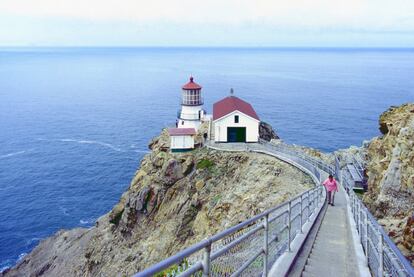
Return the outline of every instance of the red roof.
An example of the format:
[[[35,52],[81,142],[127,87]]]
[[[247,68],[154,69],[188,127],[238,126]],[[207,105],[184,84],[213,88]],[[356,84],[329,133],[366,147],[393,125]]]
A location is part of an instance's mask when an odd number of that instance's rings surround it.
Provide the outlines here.
[[[190,80],[190,81],[182,87],[182,89],[187,90],[197,90],[202,88],[202,87],[193,81],[193,77],[191,75]]]
[[[169,135],[172,136],[190,135],[194,135],[196,134],[196,130],[193,128],[169,128],[168,131]]]
[[[229,96],[217,102],[213,105],[213,120],[216,120],[226,115],[231,113],[236,110],[258,120],[260,120],[258,116],[253,108],[250,104],[239,98],[234,96]]]

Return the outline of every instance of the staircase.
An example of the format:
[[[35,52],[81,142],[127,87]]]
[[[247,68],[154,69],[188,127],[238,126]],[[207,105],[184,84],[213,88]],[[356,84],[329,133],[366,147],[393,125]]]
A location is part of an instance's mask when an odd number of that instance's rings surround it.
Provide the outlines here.
[[[310,254],[307,260],[305,268],[302,272],[301,276],[306,277],[320,277],[359,276],[352,243],[352,239],[350,233],[350,227],[347,218],[347,205],[344,192],[340,190],[335,196],[335,206],[328,206],[325,216],[315,240]]]

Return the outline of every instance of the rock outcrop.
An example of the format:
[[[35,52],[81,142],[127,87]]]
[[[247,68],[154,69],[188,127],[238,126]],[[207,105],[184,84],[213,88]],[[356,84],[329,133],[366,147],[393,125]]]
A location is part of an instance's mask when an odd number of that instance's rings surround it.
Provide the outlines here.
[[[380,120],[380,130],[383,134],[381,137],[375,138],[369,143],[366,150],[368,161],[367,167],[368,181],[368,190],[363,199],[367,206],[389,233],[390,237],[394,239],[397,245],[407,257],[414,261],[414,104],[407,104],[399,107],[392,107],[381,115]]]
[[[279,139],[279,137],[273,129],[271,125],[267,123],[262,121],[259,125],[259,137],[264,140],[269,141],[270,141],[273,139]]]
[[[206,237],[238,223],[313,186],[311,178],[297,169],[272,157],[254,153],[230,153],[200,148],[188,153],[173,154],[168,151],[169,143],[168,136],[164,130],[161,135],[150,142],[151,153],[145,156],[128,189],[122,196],[118,204],[107,214],[98,219],[94,227],[88,229],[80,228],[60,231],[53,236],[44,240],[29,254],[13,268],[3,274],[5,276],[129,276]]]

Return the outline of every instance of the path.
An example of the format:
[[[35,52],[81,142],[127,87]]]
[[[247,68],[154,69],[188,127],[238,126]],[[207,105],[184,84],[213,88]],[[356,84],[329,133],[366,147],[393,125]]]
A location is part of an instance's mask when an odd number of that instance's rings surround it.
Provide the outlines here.
[[[347,203],[344,190],[341,187],[339,191],[335,196],[335,206],[328,206],[318,231],[310,253],[306,261],[306,265],[300,275],[304,277],[312,276],[313,277],[323,277],[360,276],[357,263],[355,256],[354,241],[352,237],[352,231],[349,220]],[[247,146],[249,151],[258,152],[263,152],[263,145],[252,144]],[[247,151],[242,146],[230,144],[218,146],[220,147],[235,150],[242,150]],[[284,154],[274,150],[270,147],[265,147],[266,152],[270,153],[277,157],[281,158]],[[328,177],[328,173],[324,171],[320,171],[322,181]],[[299,274],[294,272],[291,276],[296,276]]]
[[[345,192],[341,189],[335,196],[335,206],[328,206],[327,210],[315,240],[310,254],[307,260],[306,265],[302,274],[303,277],[320,277],[359,276],[355,255],[351,233],[351,227],[348,221],[347,208],[347,204],[345,196]]]
[[[229,265],[238,264],[236,272],[231,265],[228,273],[238,276],[243,273],[250,276],[255,272],[265,276],[304,276],[324,277],[359,276],[361,267],[366,267],[361,259],[356,259],[358,255],[355,250],[360,245],[356,241],[352,227],[353,221],[348,213],[349,209],[345,192],[341,187],[336,196],[334,207],[322,205],[323,201],[318,205],[310,204],[316,202],[320,195],[320,190],[316,186],[308,195],[307,209],[312,208],[313,212],[308,221],[302,225],[303,233],[294,232],[294,236],[280,236],[280,242],[289,245],[288,250],[271,249],[270,244],[278,239],[281,231],[277,231],[275,236],[268,222],[271,213],[280,209],[278,205],[264,214],[260,214],[189,247],[159,263],[135,275],[136,277],[151,276],[181,262],[200,250],[206,251],[202,257],[188,267],[178,267],[177,273],[187,276],[202,271],[204,276],[212,276],[212,272],[219,273],[213,276],[221,276],[222,271],[213,268],[212,263],[224,259]],[[287,162],[308,173],[317,184],[327,178],[327,172],[334,172],[334,168],[305,154],[268,143],[252,144],[219,144],[207,143],[208,147],[223,151],[257,152],[270,155]],[[264,242],[254,243],[254,255],[248,255],[241,261],[231,260],[236,254],[247,253],[245,250],[250,248],[249,239],[263,229],[268,228],[271,238],[264,236],[265,247],[259,248]],[[226,238],[247,225],[256,227],[236,238],[231,237],[231,243],[212,251],[212,244]],[[253,262],[261,255],[267,261],[276,254],[277,258],[270,268]],[[291,230],[297,215],[291,218],[291,209],[287,208],[289,216],[282,230]],[[289,205],[298,199],[303,200],[301,195],[281,205]],[[263,224],[251,225],[255,221],[265,222]],[[308,243],[306,252],[300,250]],[[360,276],[370,276],[368,269],[366,274]],[[230,249],[232,249],[231,255],[226,256]],[[301,259],[301,265],[294,262]],[[236,245],[246,245],[236,249]],[[278,217],[286,213],[281,213],[271,221]],[[303,258],[298,258],[302,254]],[[296,266],[296,270],[291,269]]]

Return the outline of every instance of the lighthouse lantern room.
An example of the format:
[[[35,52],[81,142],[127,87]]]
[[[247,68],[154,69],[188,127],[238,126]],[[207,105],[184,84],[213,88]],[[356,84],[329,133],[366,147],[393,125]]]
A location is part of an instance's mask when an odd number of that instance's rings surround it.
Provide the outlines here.
[[[201,90],[202,88],[199,84],[195,83],[193,77],[190,77],[189,82],[182,87],[181,109],[178,113],[177,128],[194,128],[197,130],[201,123],[201,120],[204,118],[205,112],[203,109],[203,99],[201,95]]]

